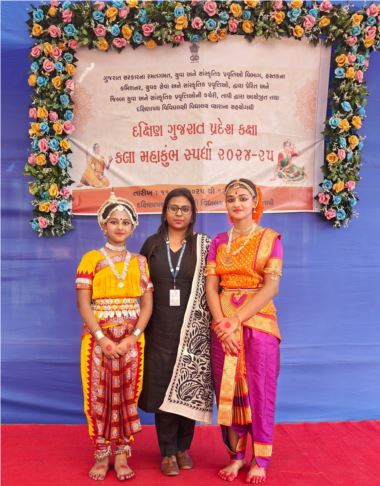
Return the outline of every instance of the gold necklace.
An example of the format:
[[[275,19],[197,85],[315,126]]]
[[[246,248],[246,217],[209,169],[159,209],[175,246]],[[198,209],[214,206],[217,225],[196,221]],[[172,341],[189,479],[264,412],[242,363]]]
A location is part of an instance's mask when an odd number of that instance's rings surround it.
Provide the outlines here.
[[[253,224],[248,234],[247,235],[243,244],[231,253],[232,234],[234,229],[234,227],[231,228],[229,232],[229,236],[227,245],[226,250],[226,257],[222,259],[222,264],[228,267],[233,265],[233,259],[232,257],[238,254],[246,247],[254,233],[258,225],[254,224]]]

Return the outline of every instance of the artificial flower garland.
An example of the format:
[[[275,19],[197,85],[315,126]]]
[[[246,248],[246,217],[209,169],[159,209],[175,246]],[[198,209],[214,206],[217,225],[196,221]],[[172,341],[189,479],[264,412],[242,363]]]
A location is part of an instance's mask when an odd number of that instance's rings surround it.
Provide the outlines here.
[[[213,42],[222,41],[230,35],[243,35],[250,41],[257,36],[267,38],[289,37],[299,40],[306,37],[313,45],[321,41],[328,45],[334,44],[334,75],[330,96],[330,112],[325,123],[325,150],[324,179],[317,197],[322,215],[336,227],[346,226],[354,214],[357,201],[356,184],[360,179],[361,151],[364,142],[358,132],[364,119],[367,92],[363,76],[368,67],[370,52],[380,48],[380,6],[373,3],[356,11],[351,11],[348,5],[333,4],[328,0],[307,3],[302,0],[285,1],[233,0],[144,1],[132,0],[100,2],[74,2],[53,0],[48,4],[32,8],[28,22],[34,43],[30,53],[32,61],[28,83],[34,90],[29,116],[33,120],[30,125],[31,151],[25,169],[25,174],[34,178],[29,184],[29,191],[33,195],[34,217],[31,222],[32,228],[41,236],[60,236],[72,229],[71,193],[68,187],[73,182],[69,174],[71,150],[69,136],[75,129],[72,97],[74,89],[73,77],[76,64],[75,51],[81,46],[103,50],[115,49],[121,52],[128,44],[135,48],[142,46],[150,49],[165,44],[178,45],[186,41],[195,42],[206,40]]]

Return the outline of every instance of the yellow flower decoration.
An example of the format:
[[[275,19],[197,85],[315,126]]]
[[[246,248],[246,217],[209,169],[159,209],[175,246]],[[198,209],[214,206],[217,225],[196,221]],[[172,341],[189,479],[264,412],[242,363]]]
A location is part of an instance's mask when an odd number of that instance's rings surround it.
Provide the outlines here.
[[[215,31],[213,31],[209,33],[207,37],[209,41],[214,42],[218,42],[219,38],[217,32]]]
[[[348,137],[348,141],[351,148],[354,149],[359,143],[359,138],[355,135],[350,135],[352,136]]]
[[[50,196],[52,197],[56,197],[58,195],[59,191],[58,185],[56,183],[52,183],[48,191]]]
[[[372,46],[373,46],[375,40],[374,38],[366,37],[364,40],[364,46],[367,48],[371,47]]]
[[[59,76],[55,76],[51,81],[54,87],[58,90],[60,90],[62,86],[62,78]]]
[[[244,20],[242,24],[242,28],[245,33],[252,33],[254,29],[253,28],[253,22],[249,20]]]
[[[122,34],[125,39],[128,40],[130,39],[133,33],[133,31],[128,25],[124,25],[122,28]]]
[[[276,11],[273,15],[273,17],[277,25],[281,24],[284,21],[285,17],[285,13],[282,11]]]
[[[362,121],[360,117],[358,116],[353,116],[351,122],[354,127],[358,129],[361,128],[362,124]]]
[[[244,0],[244,2],[247,6],[251,8],[255,8],[260,2],[260,0]]]
[[[32,30],[32,36],[38,37],[43,33],[43,29],[41,25],[39,24],[34,24]]]
[[[146,47],[150,49],[152,49],[156,47],[157,46],[156,42],[152,39],[149,39],[149,40],[145,42],[145,47]]]
[[[66,66],[66,70],[69,75],[72,76],[73,76],[76,70],[75,66],[72,64],[67,64]]]
[[[60,141],[60,146],[64,151],[68,151],[69,150],[71,146],[69,140],[66,138]]]
[[[138,4],[138,0],[128,0],[127,3],[129,7],[133,8],[137,6]]]
[[[40,135],[40,124],[35,122],[32,122],[30,125],[29,133],[31,136],[34,135]]]
[[[351,18],[353,26],[358,25],[362,22],[363,18],[363,15],[357,14],[359,13],[354,13]]]
[[[293,33],[294,37],[299,38],[301,38],[302,37],[304,33],[304,29],[301,26],[297,25],[296,25],[293,31]]]
[[[54,17],[56,15],[57,9],[55,7],[51,6],[48,11],[48,15],[51,17]]]
[[[28,85],[32,87],[34,87],[36,84],[37,78],[35,74],[31,74],[28,78]]]
[[[232,3],[230,7],[230,12],[235,18],[240,17],[241,17],[242,13],[242,8],[240,5],[236,3]]]
[[[330,152],[326,157],[327,162],[330,164],[335,164],[339,159],[337,155],[333,152]]]
[[[61,123],[57,122],[56,121],[53,125],[53,129],[55,132],[55,133],[59,135],[63,133],[63,125]]]
[[[99,49],[105,51],[109,48],[109,45],[105,38],[99,38],[97,44]]]
[[[342,119],[344,120],[341,120],[339,124],[339,128],[343,131],[348,131],[350,127],[350,124],[347,119]]]
[[[344,54],[338,55],[335,59],[336,64],[340,67],[343,67],[347,62],[347,56]]]
[[[186,17],[185,16],[181,16],[177,18],[176,19],[176,24],[175,26],[176,30],[182,30],[188,26],[188,21]]]
[[[49,202],[43,201],[44,202],[40,202],[38,207],[39,211],[44,212],[49,212],[50,204]]]
[[[343,181],[339,180],[338,182],[333,185],[333,190],[337,193],[341,192],[344,188],[345,186]]]
[[[37,110],[37,118],[38,118],[42,119],[47,118],[48,114],[48,110],[44,107],[38,107]]]
[[[319,22],[319,27],[322,28],[323,28],[329,25],[330,23],[330,19],[328,17],[325,16],[321,17],[321,18]]]
[[[45,42],[43,45],[43,48],[45,55],[49,55],[52,51],[53,50],[53,46],[49,42]]]
[[[353,79],[355,76],[355,71],[353,67],[351,66],[346,69],[345,77],[351,79]]]
[[[37,165],[41,166],[46,164],[46,155],[41,153],[37,155],[35,159]]]
[[[114,7],[109,7],[105,12],[106,17],[107,17],[110,22],[114,22],[116,19],[118,13],[118,9]]]
[[[228,34],[227,30],[225,29],[220,29],[218,32],[218,34],[219,40],[223,40],[227,38]]]
[[[304,0],[294,0],[291,2],[291,6],[292,8],[296,8],[298,9],[302,7],[304,2],[302,1]]]

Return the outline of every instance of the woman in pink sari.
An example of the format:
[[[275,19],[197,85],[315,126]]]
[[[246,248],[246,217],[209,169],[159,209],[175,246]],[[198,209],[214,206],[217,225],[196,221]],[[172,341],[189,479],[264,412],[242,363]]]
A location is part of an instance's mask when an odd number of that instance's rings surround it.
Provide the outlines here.
[[[232,226],[228,232],[217,235],[211,244],[208,259],[206,292],[208,304],[213,317],[212,331],[212,372],[218,404],[218,421],[222,429],[223,440],[230,454],[231,459],[228,465],[219,471],[219,476],[226,481],[234,480],[245,463],[245,452],[248,434],[252,435],[253,455],[246,482],[259,483],[266,480],[266,469],[271,458],[277,378],[279,370],[279,349],[280,335],[277,323],[276,311],[272,299],[277,294],[282,270],[282,247],[279,234],[271,229],[257,226],[263,209],[260,189],[247,179],[239,179],[230,182],[225,189],[227,210]]]

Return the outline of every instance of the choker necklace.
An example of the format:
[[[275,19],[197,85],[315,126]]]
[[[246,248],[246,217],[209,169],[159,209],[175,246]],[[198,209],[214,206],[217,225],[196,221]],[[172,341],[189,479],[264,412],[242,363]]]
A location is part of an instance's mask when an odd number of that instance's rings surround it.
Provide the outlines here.
[[[249,233],[255,225],[254,223],[247,228],[243,229],[237,229],[234,225],[232,228],[233,231],[238,234],[242,234]]]
[[[127,250],[126,255],[124,261],[123,269],[121,274],[118,273],[114,264],[104,247],[100,249],[101,254],[102,253],[106,260],[112,272],[118,281],[118,284],[117,284],[119,288],[123,288],[125,285],[124,281],[126,277],[130,260],[132,255]]]
[[[110,243],[107,241],[104,246],[110,250],[118,252],[126,251],[126,249],[125,245],[114,245]]]
[[[232,234],[233,234],[234,227],[231,228],[229,232],[229,236],[227,245],[226,250],[226,257],[222,259],[222,263],[227,267],[232,266],[233,262],[233,258],[232,257],[240,253],[247,245],[254,233],[258,225],[254,224],[253,224],[248,233],[243,244],[231,253]]]

